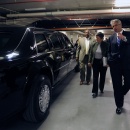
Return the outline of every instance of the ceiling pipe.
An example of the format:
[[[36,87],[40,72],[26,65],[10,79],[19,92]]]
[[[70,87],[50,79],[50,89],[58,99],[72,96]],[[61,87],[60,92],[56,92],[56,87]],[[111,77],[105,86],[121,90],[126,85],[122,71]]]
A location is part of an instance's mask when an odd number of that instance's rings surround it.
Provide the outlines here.
[[[7,17],[10,18],[21,18],[25,17],[23,18],[27,17],[25,18],[34,17],[42,17],[47,16],[45,17],[54,16],[54,17],[61,16],[67,16],[67,15],[71,16],[80,15],[99,15],[101,17],[103,15],[109,15],[113,16],[115,14],[121,15],[123,16],[127,14],[128,15],[130,15],[130,9],[109,9],[105,10],[89,10],[73,11],[58,11],[60,12],[56,11],[52,12],[48,12],[32,13],[27,13],[11,14],[7,14]]]
[[[52,28],[52,30],[63,31],[77,31],[77,30],[81,31],[86,29],[92,30],[105,29],[111,29],[111,26],[106,27],[104,26],[97,26],[91,27],[93,26],[87,26],[87,28],[86,27],[76,28]]]
[[[37,2],[35,3],[42,2],[52,2],[57,0],[28,0],[30,1],[25,0],[27,1],[16,2],[18,1],[10,2],[6,2],[0,3],[0,5],[4,5],[15,4],[19,4],[32,3]]]
[[[12,13],[20,13],[18,12],[13,10],[7,9],[9,8],[0,7],[0,9],[7,10],[5,11],[10,11]]]
[[[1,16],[0,15],[0,19],[7,19],[5,17]]]

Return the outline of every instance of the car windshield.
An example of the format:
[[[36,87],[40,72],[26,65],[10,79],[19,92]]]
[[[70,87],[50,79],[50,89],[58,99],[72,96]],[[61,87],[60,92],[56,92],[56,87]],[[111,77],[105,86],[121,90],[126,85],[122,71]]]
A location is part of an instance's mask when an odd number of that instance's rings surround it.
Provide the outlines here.
[[[0,31],[0,51],[9,51],[13,50],[17,47],[20,42],[21,39],[23,35],[23,34],[22,30],[21,32],[17,32],[12,30],[13,31]]]
[[[0,35],[0,50],[3,50],[6,46],[8,42],[11,37],[11,33],[7,33],[1,32]]]

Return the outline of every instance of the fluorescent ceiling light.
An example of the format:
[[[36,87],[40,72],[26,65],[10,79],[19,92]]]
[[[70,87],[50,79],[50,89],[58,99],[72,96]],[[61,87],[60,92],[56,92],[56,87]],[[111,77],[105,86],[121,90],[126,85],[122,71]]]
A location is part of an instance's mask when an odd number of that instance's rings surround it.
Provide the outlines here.
[[[27,8],[29,9],[25,9],[25,11],[37,11],[46,10],[46,8]]]
[[[115,13],[123,13],[130,12],[130,9],[113,9],[112,12]]]
[[[130,0],[116,0],[115,2],[115,6],[118,7],[126,7],[130,6]]]

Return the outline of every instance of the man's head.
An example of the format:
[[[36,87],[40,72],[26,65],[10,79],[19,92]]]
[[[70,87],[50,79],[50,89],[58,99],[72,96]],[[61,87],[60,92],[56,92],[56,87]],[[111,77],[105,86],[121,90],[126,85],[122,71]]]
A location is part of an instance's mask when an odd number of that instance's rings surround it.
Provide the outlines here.
[[[85,37],[89,38],[90,34],[90,31],[89,30],[85,30],[84,33]]]
[[[114,31],[117,33],[122,31],[122,24],[120,20],[118,19],[114,19],[110,21],[110,23]]]

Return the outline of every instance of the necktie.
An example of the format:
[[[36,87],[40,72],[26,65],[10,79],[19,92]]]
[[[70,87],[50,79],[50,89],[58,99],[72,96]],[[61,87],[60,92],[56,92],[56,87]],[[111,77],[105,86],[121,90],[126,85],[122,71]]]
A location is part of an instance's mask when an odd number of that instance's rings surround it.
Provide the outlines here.
[[[118,47],[120,44],[120,40],[117,35],[117,39]]]

